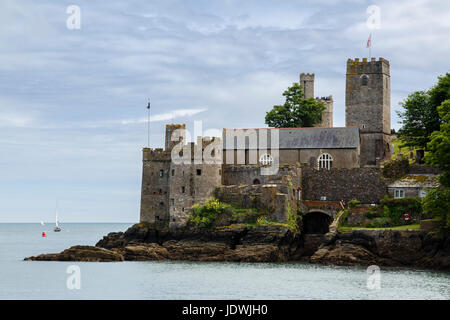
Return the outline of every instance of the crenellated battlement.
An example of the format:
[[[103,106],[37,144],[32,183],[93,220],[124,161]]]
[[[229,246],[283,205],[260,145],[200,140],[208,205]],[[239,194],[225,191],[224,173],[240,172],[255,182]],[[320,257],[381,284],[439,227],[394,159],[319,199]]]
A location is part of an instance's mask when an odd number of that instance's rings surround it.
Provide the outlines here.
[[[373,56],[368,62],[368,58],[362,58],[361,62],[360,59],[361,58],[350,59],[350,57],[347,61],[347,64],[356,64],[356,63],[360,64],[367,63],[380,62],[389,64],[389,61],[381,57],[378,58],[378,60],[374,57]]]
[[[390,68],[389,61],[381,57],[377,59],[375,58],[371,58],[370,61],[366,58],[362,58],[360,61],[360,58],[350,59],[347,60],[347,74],[366,74],[381,73],[389,75],[389,70]]]
[[[150,148],[143,148],[143,160],[146,161],[170,161],[171,156],[171,152],[165,150],[161,148],[154,148],[156,149]]]
[[[321,101],[333,101],[332,95],[328,96],[320,97],[316,97],[316,100]]]

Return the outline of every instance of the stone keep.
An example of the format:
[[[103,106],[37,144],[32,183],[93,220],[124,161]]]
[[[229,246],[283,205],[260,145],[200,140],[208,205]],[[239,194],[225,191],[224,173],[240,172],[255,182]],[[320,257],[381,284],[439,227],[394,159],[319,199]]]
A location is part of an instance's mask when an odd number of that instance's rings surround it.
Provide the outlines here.
[[[330,96],[321,98],[317,97],[315,99],[320,102],[324,104],[326,108],[322,114],[322,121],[314,126],[319,127],[333,127],[333,100],[331,94]],[[308,99],[309,98],[314,98],[314,82],[315,74],[306,73],[300,73],[300,84],[303,89],[304,98]]]
[[[357,126],[360,130],[361,148],[360,161],[361,165],[375,165],[379,160],[390,157],[390,67],[389,63],[386,59],[380,58],[377,61],[374,57],[369,61],[365,57],[361,61],[357,58],[353,60],[349,58],[347,62],[346,85],[346,126]]]
[[[143,148],[143,167],[140,220],[142,222],[159,223],[174,228],[182,227],[186,224],[192,205],[205,203],[206,199],[212,196],[214,191],[221,183],[222,166],[220,162],[211,163],[211,159],[218,158],[209,154],[213,153],[221,158],[221,154],[216,149],[222,144],[221,139],[205,137],[198,137],[197,144],[192,143],[184,144],[185,130],[185,125],[166,125],[165,149],[157,149]],[[177,163],[173,158],[173,151],[185,160]],[[172,135],[178,130],[177,135]],[[209,157],[204,156],[208,152]]]

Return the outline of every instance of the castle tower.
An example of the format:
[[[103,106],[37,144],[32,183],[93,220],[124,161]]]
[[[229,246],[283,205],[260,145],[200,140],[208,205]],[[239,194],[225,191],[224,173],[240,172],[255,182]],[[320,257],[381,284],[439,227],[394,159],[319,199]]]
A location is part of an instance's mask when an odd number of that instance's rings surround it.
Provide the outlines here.
[[[360,130],[361,144],[361,148],[360,152],[362,165],[375,165],[379,160],[390,157],[390,67],[389,63],[386,59],[380,58],[377,61],[374,57],[369,61],[364,57],[361,62],[357,57],[355,60],[348,59],[347,63],[346,84],[346,126],[358,126]]]
[[[322,102],[325,106],[327,108],[323,111],[322,116],[322,121],[318,124],[314,126],[317,127],[333,127],[333,99],[331,95],[327,97],[316,98],[316,101]]]
[[[143,148],[143,167],[142,178],[141,195],[140,222],[163,223],[167,224],[169,220],[169,195],[170,187],[169,172],[171,160],[170,159],[170,153],[162,149],[157,149]]]
[[[184,130],[186,129],[186,125],[184,124],[168,124],[166,125],[165,134],[165,149],[166,151],[170,151],[173,147],[175,145],[179,142],[177,141],[171,141],[171,139],[173,132],[179,129],[183,129]]]
[[[326,108],[322,114],[322,121],[314,126],[317,127],[333,127],[333,100],[331,95],[327,97],[321,97],[323,98],[316,97],[316,101],[322,102]],[[306,73],[300,73],[300,84],[303,89],[304,98],[306,99],[310,98],[314,98],[314,82],[315,74]]]
[[[300,84],[303,88],[303,92],[304,96],[305,99],[312,98],[314,98],[314,73],[311,74],[307,73],[301,73],[300,76]]]

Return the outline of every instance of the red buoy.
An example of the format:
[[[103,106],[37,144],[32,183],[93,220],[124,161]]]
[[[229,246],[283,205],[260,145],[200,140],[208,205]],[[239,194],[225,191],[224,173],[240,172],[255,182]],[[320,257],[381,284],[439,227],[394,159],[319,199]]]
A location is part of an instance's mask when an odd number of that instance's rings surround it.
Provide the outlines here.
[[[42,232],[42,237],[46,237],[46,233],[44,232]]]

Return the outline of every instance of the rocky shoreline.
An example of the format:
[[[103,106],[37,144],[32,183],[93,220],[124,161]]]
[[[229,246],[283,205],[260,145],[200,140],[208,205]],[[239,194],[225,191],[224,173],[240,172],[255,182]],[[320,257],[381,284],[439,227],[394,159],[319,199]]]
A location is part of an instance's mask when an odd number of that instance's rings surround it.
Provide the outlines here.
[[[322,235],[302,235],[282,226],[256,226],[239,224],[208,229],[188,229],[170,230],[163,228],[157,228],[147,224],[136,224],[124,232],[113,232],[104,237],[94,246],[74,246],[59,253],[41,255],[25,258],[25,260],[50,261],[83,261],[94,262],[139,261],[219,261],[242,262],[272,262],[305,261],[318,264],[352,266],[364,266],[369,265],[415,267],[450,271],[450,238],[437,238],[421,231],[374,230],[354,231]]]

